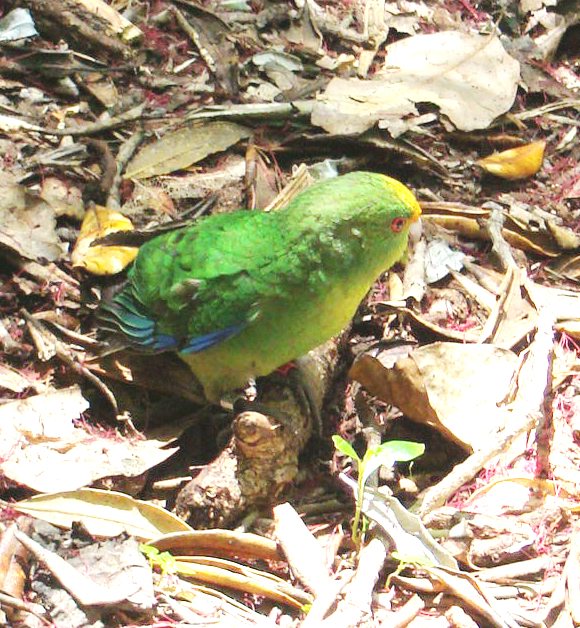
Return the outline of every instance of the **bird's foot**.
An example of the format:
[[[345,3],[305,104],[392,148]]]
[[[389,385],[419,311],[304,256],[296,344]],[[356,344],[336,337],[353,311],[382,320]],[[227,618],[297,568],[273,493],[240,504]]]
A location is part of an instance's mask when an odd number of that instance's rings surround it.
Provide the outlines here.
[[[273,373],[265,378],[270,382],[286,386],[290,389],[298,404],[302,413],[309,417],[312,423],[313,431],[320,439],[322,436],[322,422],[319,406],[316,401],[316,395],[311,384],[307,371],[304,369],[300,357],[298,359],[281,366]]]

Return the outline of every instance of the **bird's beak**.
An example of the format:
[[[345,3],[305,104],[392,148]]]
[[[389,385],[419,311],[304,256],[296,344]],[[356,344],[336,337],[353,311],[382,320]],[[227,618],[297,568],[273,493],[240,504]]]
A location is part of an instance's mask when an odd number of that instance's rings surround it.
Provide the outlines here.
[[[412,218],[413,222],[410,227],[409,232],[409,239],[411,243],[415,243],[420,240],[422,235],[423,231],[422,221],[417,218]]]

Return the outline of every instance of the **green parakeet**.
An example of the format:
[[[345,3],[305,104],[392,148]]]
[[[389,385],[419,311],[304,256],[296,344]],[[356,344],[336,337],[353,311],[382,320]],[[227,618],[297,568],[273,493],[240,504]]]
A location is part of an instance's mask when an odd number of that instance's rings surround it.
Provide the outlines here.
[[[270,213],[245,210],[209,216],[194,224],[153,238],[142,246],[123,289],[102,307],[101,318],[105,327],[121,338],[125,346],[150,352],[174,351],[189,365],[210,401],[218,401],[224,393],[245,385],[250,378],[266,375],[331,338],[345,327],[377,277],[399,259],[406,249],[410,224],[419,218],[421,209],[411,191],[396,180],[380,174],[355,172],[312,185],[279,211]]]

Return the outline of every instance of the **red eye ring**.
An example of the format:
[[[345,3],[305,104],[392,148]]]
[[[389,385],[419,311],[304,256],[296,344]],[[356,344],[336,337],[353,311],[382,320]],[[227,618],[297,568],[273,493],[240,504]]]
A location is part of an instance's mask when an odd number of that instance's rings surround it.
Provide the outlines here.
[[[394,233],[398,233],[402,231],[405,226],[407,221],[405,218],[401,217],[397,217],[392,220],[391,225],[391,229]]]

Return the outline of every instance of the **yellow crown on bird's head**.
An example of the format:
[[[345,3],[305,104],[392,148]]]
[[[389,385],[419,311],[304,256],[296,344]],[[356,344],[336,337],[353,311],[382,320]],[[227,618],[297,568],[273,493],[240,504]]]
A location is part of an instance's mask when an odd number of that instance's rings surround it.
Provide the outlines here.
[[[402,203],[409,207],[412,213],[410,218],[411,222],[416,222],[420,217],[421,213],[421,208],[414,194],[409,188],[399,181],[384,174],[385,184],[388,188],[390,192],[398,196]]]

